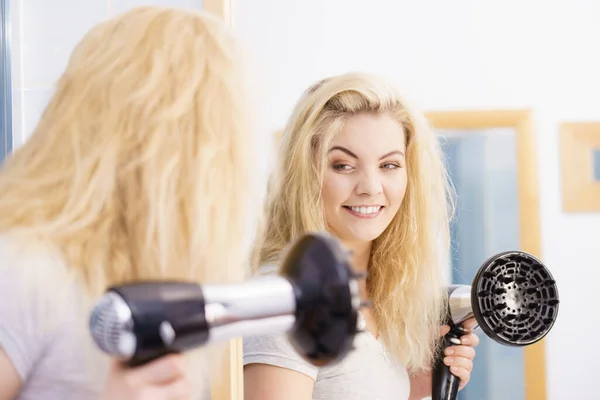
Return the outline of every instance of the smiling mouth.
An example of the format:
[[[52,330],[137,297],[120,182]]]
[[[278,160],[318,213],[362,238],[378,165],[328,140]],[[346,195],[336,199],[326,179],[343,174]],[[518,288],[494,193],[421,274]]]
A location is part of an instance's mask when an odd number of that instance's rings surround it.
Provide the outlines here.
[[[349,206],[343,206],[349,213],[357,217],[362,218],[373,218],[379,215],[384,208],[383,206],[361,206],[357,207]]]

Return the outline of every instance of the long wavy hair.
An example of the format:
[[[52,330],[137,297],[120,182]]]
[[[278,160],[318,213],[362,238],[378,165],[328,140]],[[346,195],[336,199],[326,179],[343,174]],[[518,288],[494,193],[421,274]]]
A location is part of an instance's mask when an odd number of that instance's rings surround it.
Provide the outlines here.
[[[173,277],[206,281],[220,281],[242,278],[247,255],[242,249],[248,249],[249,215],[257,211],[253,202],[258,187],[255,183],[254,137],[249,130],[245,89],[234,40],[218,20],[205,13],[143,6],[95,26],[76,47],[51,99],[31,137],[5,161],[0,172],[0,230],[44,238],[60,247],[72,268],[78,272],[91,293],[98,294],[108,285],[136,279]]]
[[[443,277],[443,267],[447,262],[450,246],[449,223],[452,207],[452,194],[438,141],[423,115],[411,109],[390,83],[379,77],[363,73],[351,73],[326,79],[309,88],[299,100],[286,126],[281,139],[278,165],[272,178],[267,209],[266,230],[257,250],[258,265],[276,262],[288,242],[306,232],[328,230],[323,212],[321,194],[329,145],[348,117],[360,113],[391,114],[403,125],[406,135],[406,154],[408,185],[404,200],[397,214],[382,235],[374,241],[368,272],[367,288],[382,340],[388,351],[413,372],[430,369],[446,309],[446,300]]]
[[[77,45],[37,126],[28,140],[5,160],[0,171],[0,233],[17,239],[27,251],[34,251],[37,245],[54,249],[67,267],[68,275],[47,274],[57,280],[73,275],[90,299],[102,294],[109,285],[144,279],[178,279],[201,282],[230,282],[243,279],[247,273],[253,233],[263,196],[255,148],[257,142],[250,125],[245,74],[240,68],[242,52],[222,22],[206,13],[156,7],[144,7],[134,9],[97,25]],[[64,289],[67,284],[59,282],[57,288]]]

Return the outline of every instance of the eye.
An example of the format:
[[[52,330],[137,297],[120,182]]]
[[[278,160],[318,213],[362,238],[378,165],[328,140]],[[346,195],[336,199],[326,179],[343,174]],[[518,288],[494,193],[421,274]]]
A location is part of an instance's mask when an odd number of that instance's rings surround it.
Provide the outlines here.
[[[349,171],[353,169],[352,165],[340,163],[337,163],[333,165],[332,168],[337,171]]]
[[[396,163],[386,163],[382,165],[381,168],[385,169],[389,169],[391,170],[400,168],[402,167],[398,164]]]

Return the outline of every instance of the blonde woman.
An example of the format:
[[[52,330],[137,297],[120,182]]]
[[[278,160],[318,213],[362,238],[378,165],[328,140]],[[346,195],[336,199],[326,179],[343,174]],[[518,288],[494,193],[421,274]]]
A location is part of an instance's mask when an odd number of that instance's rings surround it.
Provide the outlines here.
[[[196,367],[202,368],[203,351],[190,357],[169,356],[137,369],[123,369],[118,362],[111,363],[93,346],[87,326],[92,304],[111,285],[130,280],[171,278],[200,282],[222,282],[242,279],[251,248],[249,234],[256,226],[253,219],[260,201],[260,186],[255,180],[259,172],[250,150],[257,141],[246,124],[244,89],[233,39],[218,21],[205,14],[165,8],[148,7],[135,9],[95,26],[77,45],[51,99],[30,139],[4,162],[0,174],[0,346],[0,399],[167,399],[200,398],[207,393],[206,387],[193,388],[192,382],[204,384],[201,374],[188,379]]]
[[[305,232],[328,230],[343,241],[352,252],[354,267],[368,273],[368,279],[361,289],[373,302],[372,310],[361,313],[367,331],[356,338],[354,351],[338,365],[316,368],[297,356],[283,336],[261,336],[246,338],[244,342],[245,394],[247,400],[370,399],[420,399],[431,394],[431,367],[440,336],[449,330],[444,324],[445,299],[442,272],[449,250],[449,217],[450,211],[448,183],[437,141],[422,115],[410,109],[390,84],[378,77],[359,73],[352,73],[323,80],[306,91],[298,103],[286,127],[281,141],[280,162],[269,203],[266,234],[260,248],[260,274],[276,270],[279,254],[291,239]],[[462,345],[452,347],[445,362],[461,380],[461,388],[468,382],[478,339],[473,333],[465,336]]]

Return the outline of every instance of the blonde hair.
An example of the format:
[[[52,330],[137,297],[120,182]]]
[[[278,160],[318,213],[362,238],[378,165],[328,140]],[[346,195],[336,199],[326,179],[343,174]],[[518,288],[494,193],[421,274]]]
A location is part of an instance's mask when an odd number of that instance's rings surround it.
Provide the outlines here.
[[[131,280],[168,278],[207,282],[233,281],[244,278],[250,247],[247,236],[252,226],[248,216],[257,212],[253,199],[260,201],[259,185],[255,184],[254,138],[249,129],[243,76],[234,39],[219,20],[206,13],[158,7],[140,7],[99,24],[89,31],[75,49],[51,99],[30,139],[7,159],[0,173],[0,230],[28,240],[35,239],[58,248],[91,297],[101,294],[107,286]]]
[[[378,77],[362,73],[351,73],[326,79],[307,89],[297,104],[287,124],[281,142],[280,159],[269,202],[265,235],[260,245],[260,265],[275,261],[286,244],[299,234],[327,229],[322,207],[321,193],[329,143],[342,128],[346,117],[360,113],[391,114],[403,125],[406,136],[406,157],[408,180],[406,196],[400,209],[389,226],[373,243],[367,286],[381,337],[388,350],[412,372],[430,368],[439,339],[439,332],[445,311],[445,294],[442,269],[449,252],[450,189],[437,139],[422,115],[412,110],[389,83]]]

